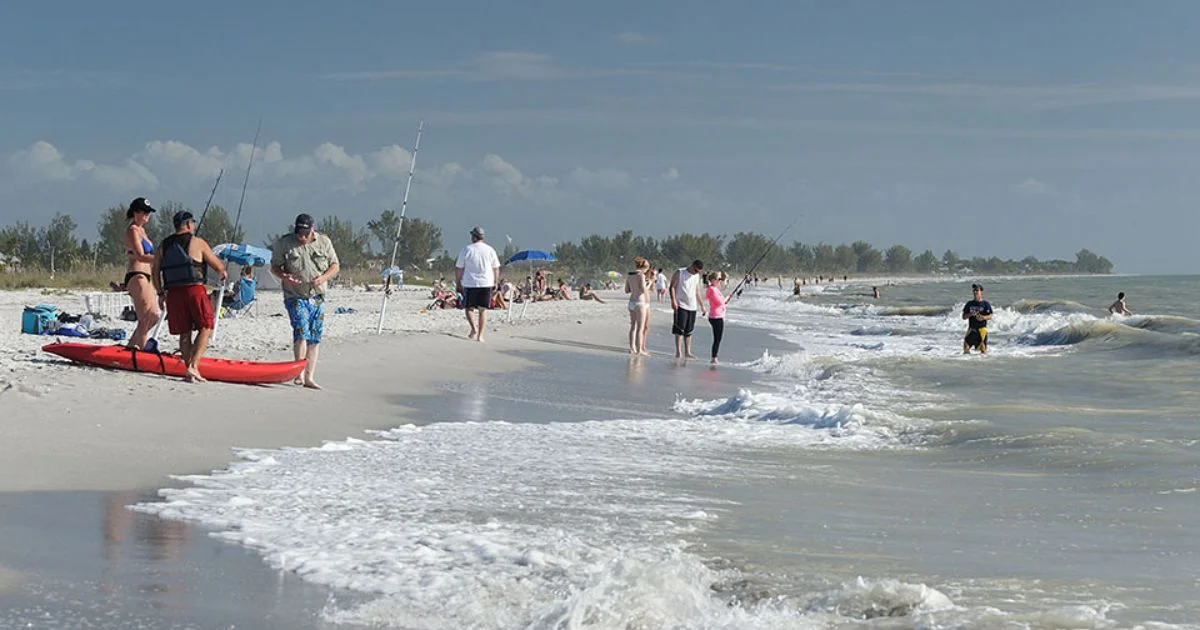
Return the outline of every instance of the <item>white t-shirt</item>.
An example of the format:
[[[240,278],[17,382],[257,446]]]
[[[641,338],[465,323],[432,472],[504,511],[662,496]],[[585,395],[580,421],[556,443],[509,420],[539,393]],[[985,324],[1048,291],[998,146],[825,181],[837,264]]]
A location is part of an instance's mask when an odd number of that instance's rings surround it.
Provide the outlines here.
[[[658,273],[656,279],[656,289],[664,292],[667,287],[667,279],[664,273]]]
[[[694,274],[690,273],[686,267],[679,269],[679,282],[676,288],[676,300],[680,309],[691,311],[696,311],[698,308],[698,302],[697,289],[701,275],[700,273]]]
[[[495,275],[494,270],[500,267],[500,262],[494,248],[482,241],[478,241],[465,247],[459,254],[456,261],[456,268],[463,269],[462,284],[464,288],[478,288],[495,287]]]

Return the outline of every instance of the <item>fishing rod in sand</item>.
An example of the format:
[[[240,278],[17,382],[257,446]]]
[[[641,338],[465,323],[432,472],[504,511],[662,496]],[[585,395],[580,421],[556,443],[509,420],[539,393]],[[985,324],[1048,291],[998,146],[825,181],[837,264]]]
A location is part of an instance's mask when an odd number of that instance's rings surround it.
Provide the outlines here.
[[[245,196],[256,150],[257,143],[261,129],[261,119],[259,119],[254,138],[252,142],[252,147],[245,175],[236,215],[235,223],[233,229],[233,233],[229,235],[231,238],[237,234],[240,223]],[[222,282],[218,294],[216,307],[214,313],[214,321],[212,334],[210,338],[210,343],[215,343],[217,339],[218,327],[222,307],[226,289],[224,280]]]
[[[798,219],[793,221],[779,233],[777,237],[767,246],[751,268],[745,274],[740,282],[730,293],[729,301],[731,301],[740,295],[740,290],[760,264],[775,247],[779,241],[794,225]]]
[[[419,123],[410,164],[410,168],[402,201],[401,210],[389,266],[384,272],[384,288],[376,334],[381,334],[384,322],[387,305],[390,294],[390,286],[394,272],[405,218],[408,199],[412,181],[423,128],[423,119]]]
[[[196,234],[199,235],[202,226],[207,213],[210,207],[223,175],[224,169],[222,168],[219,172],[209,197],[205,205],[200,218],[196,226]]]

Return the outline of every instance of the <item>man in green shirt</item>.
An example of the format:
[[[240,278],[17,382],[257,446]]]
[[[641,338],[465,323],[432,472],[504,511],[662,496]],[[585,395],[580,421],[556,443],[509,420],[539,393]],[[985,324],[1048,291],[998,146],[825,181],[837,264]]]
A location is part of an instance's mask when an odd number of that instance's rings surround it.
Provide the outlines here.
[[[307,213],[296,216],[293,233],[280,238],[272,249],[271,272],[280,280],[286,308],[293,330],[295,360],[306,359],[305,371],[298,382],[309,388],[321,389],[314,379],[319,347],[323,330],[323,305],[327,281],[336,276],[340,269],[338,258],[329,238],[315,231],[313,217]]]

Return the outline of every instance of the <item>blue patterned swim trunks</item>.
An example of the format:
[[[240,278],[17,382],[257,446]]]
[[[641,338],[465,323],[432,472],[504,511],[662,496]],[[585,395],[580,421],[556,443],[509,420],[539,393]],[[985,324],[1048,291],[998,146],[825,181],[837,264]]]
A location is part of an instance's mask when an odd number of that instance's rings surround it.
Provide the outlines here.
[[[319,344],[322,336],[324,315],[323,302],[323,296],[317,295],[307,299],[294,297],[285,298],[285,307],[288,313],[293,332],[294,342],[303,340],[310,344]]]

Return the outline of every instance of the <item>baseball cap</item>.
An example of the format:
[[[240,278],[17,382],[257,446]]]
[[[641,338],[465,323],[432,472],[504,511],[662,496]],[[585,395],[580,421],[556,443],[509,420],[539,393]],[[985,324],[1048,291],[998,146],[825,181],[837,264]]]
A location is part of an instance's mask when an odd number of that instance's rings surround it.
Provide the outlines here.
[[[971,288],[974,290],[977,289],[981,291],[983,291],[983,287],[981,284],[973,283]]]
[[[470,234],[473,236],[480,238],[485,238],[485,232],[483,228],[479,226],[472,227]]]
[[[190,221],[194,221],[194,216],[188,211],[185,210],[174,213],[172,221],[174,226],[177,230]]]
[[[129,207],[129,212],[140,212],[153,213],[157,211],[155,208],[149,205],[149,200],[143,197],[137,197],[130,202]]]
[[[312,216],[306,213],[301,213],[296,218],[294,224],[294,233],[299,234],[303,234],[311,232],[313,230],[314,220]]]

